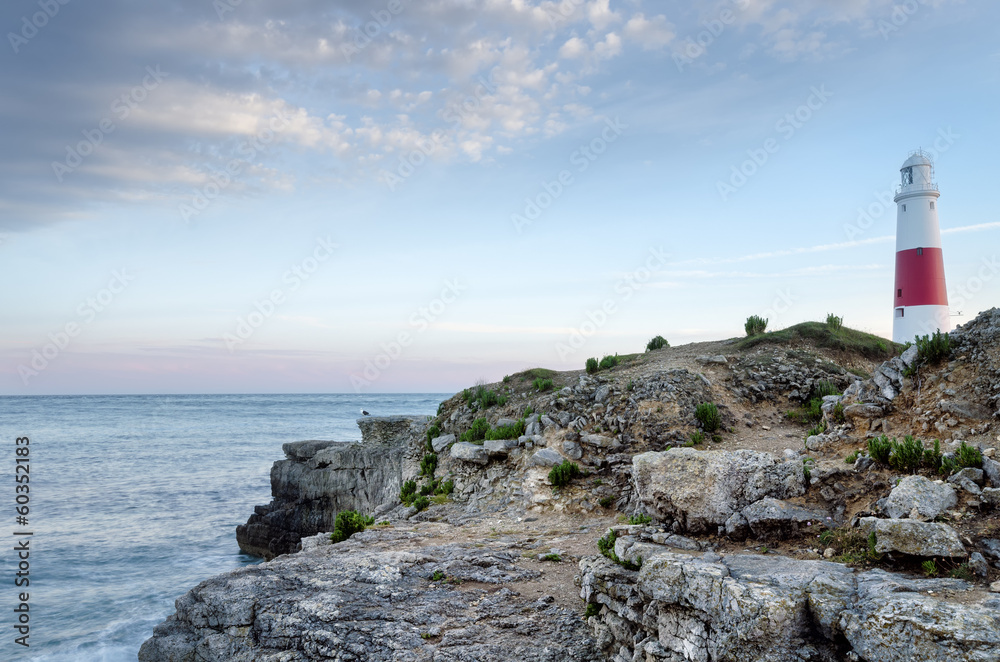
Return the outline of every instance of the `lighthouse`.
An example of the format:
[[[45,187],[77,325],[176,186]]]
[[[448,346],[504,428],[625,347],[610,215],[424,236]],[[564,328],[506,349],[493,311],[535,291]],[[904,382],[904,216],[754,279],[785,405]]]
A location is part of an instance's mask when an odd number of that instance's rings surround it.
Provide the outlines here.
[[[949,332],[950,322],[937,204],[940,193],[934,180],[933,163],[923,151],[916,151],[906,160],[901,169],[901,184],[894,199],[897,204],[897,218],[893,334],[893,340],[898,343],[913,342],[916,336],[931,335],[936,331]]]

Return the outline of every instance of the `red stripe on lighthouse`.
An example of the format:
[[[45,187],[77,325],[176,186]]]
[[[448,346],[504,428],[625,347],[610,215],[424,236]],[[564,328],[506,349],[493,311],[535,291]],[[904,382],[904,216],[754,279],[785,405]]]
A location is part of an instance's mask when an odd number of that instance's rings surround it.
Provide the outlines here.
[[[943,252],[941,248],[924,247],[900,251],[896,254],[894,307],[928,305],[948,305],[943,259]]]

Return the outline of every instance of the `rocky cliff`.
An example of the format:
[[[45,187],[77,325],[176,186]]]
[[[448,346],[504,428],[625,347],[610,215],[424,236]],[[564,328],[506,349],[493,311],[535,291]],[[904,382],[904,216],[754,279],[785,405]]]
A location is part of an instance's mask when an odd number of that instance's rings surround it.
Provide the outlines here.
[[[142,662],[252,660],[468,660],[761,661],[1000,660],[1000,465],[997,450],[1000,394],[1000,311],[992,310],[953,332],[952,351],[939,362],[922,362],[919,353],[855,331],[809,324],[761,337],[669,348],[621,358],[618,367],[596,373],[532,370],[468,390],[444,402],[435,419],[362,419],[364,442],[352,446],[311,441],[289,445],[272,472],[273,503],[260,509],[238,533],[242,549],[267,557],[305,550],[207,581],[177,601],[177,611],[142,648]],[[332,530],[335,513],[346,508],[376,515],[377,526],[336,545],[317,533]],[[400,502],[400,486],[409,478],[426,497],[425,510]],[[581,474],[558,488],[549,478],[552,467],[575,462]],[[722,419],[714,430],[695,416],[699,403],[715,403]],[[872,451],[895,439],[891,458]]]
[[[370,513],[378,506],[396,499],[405,476],[410,477],[416,471],[412,456],[413,441],[426,428],[426,417],[368,417],[357,420],[362,432],[362,442],[310,441],[287,443],[282,446],[286,459],[274,462],[271,472],[272,501],[268,505],[256,507],[246,524],[237,527],[236,537],[241,551],[266,558],[297,551],[302,537],[333,530],[336,513],[346,510]]]

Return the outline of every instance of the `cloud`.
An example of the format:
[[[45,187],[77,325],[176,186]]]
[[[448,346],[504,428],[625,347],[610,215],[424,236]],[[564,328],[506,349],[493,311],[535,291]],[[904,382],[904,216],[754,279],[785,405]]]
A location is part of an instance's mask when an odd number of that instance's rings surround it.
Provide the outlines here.
[[[623,35],[627,40],[637,43],[645,50],[660,50],[670,44],[676,36],[673,26],[667,21],[665,16],[661,15],[656,16],[648,20],[643,13],[637,13],[624,25]]]

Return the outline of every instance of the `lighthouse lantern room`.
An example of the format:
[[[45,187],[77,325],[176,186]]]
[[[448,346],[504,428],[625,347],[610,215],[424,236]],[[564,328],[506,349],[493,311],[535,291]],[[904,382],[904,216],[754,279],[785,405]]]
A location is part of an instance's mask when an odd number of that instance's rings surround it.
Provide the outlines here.
[[[906,160],[901,169],[901,184],[894,199],[897,204],[897,222],[893,333],[893,340],[898,343],[911,342],[918,336],[930,335],[939,330],[946,332],[950,330],[950,321],[937,204],[940,193],[934,179],[933,163],[923,151],[916,151]]]

